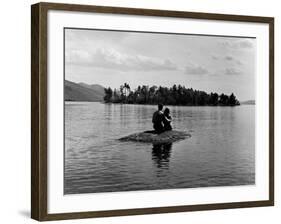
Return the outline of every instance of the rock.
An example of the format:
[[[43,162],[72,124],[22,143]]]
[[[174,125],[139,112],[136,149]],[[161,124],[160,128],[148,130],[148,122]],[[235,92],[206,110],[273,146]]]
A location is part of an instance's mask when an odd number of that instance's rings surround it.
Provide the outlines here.
[[[160,134],[157,134],[153,131],[148,131],[132,134],[119,139],[121,141],[127,141],[144,142],[156,144],[162,144],[171,143],[176,141],[183,140],[187,138],[190,138],[191,136],[190,134],[183,131],[180,131],[173,130],[169,131],[166,131]]]

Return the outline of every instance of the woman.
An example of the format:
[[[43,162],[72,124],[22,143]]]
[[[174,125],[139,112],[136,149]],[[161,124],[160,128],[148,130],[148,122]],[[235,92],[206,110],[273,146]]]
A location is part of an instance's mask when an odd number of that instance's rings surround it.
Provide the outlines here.
[[[172,128],[171,123],[172,119],[170,115],[170,111],[167,107],[164,111],[164,120],[163,118],[164,129],[165,131],[172,130]]]

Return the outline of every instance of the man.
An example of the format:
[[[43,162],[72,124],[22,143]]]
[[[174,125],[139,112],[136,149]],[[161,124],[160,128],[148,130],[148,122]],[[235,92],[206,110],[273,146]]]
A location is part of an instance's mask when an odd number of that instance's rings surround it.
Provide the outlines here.
[[[155,129],[155,132],[159,134],[160,133],[164,131],[164,124],[163,126],[164,115],[162,109],[163,111],[163,104],[158,104],[158,110],[154,112],[152,120],[154,131]]]

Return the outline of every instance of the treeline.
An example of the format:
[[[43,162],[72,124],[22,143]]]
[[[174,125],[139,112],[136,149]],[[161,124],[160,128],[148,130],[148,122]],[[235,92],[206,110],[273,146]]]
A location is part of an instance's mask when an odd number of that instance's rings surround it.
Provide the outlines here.
[[[121,85],[119,89],[112,89],[109,87],[104,89],[105,93],[104,100],[107,103],[114,103],[137,104],[157,104],[161,103],[165,105],[175,105],[198,106],[235,106],[240,104],[236,97],[233,93],[229,96],[225,94],[211,93],[209,94],[203,91],[195,90],[191,88],[187,88],[181,85],[174,85],[170,88],[161,86],[152,86],[150,87],[145,85],[139,86],[135,90],[131,90],[130,85],[126,83],[123,85]]]

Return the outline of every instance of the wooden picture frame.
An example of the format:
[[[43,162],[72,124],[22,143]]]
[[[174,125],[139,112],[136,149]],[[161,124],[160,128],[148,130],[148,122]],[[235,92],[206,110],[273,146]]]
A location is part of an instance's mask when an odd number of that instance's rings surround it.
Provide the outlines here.
[[[97,6],[83,5],[48,3],[39,3],[31,6],[31,38],[32,42],[31,47],[31,57],[32,61],[31,66],[31,132],[32,136],[31,147],[31,187],[31,217],[40,221],[89,218],[134,215],[164,213],[211,210],[220,209],[270,206],[274,206],[274,18],[270,17],[231,15],[204,13],[198,12],[169,11],[148,9],[126,8]],[[48,109],[48,101],[47,97],[48,87],[48,77],[47,69],[48,57],[47,53],[48,45],[48,39],[47,30],[48,22],[47,15],[50,10],[73,12],[101,13],[108,14],[116,14],[173,18],[179,18],[198,19],[214,21],[225,21],[269,24],[269,117],[269,183],[268,200],[247,201],[226,203],[203,204],[197,205],[175,206],[140,208],[121,209],[115,210],[91,211],[59,213],[51,214],[48,213],[48,130],[48,121],[47,117]]]

